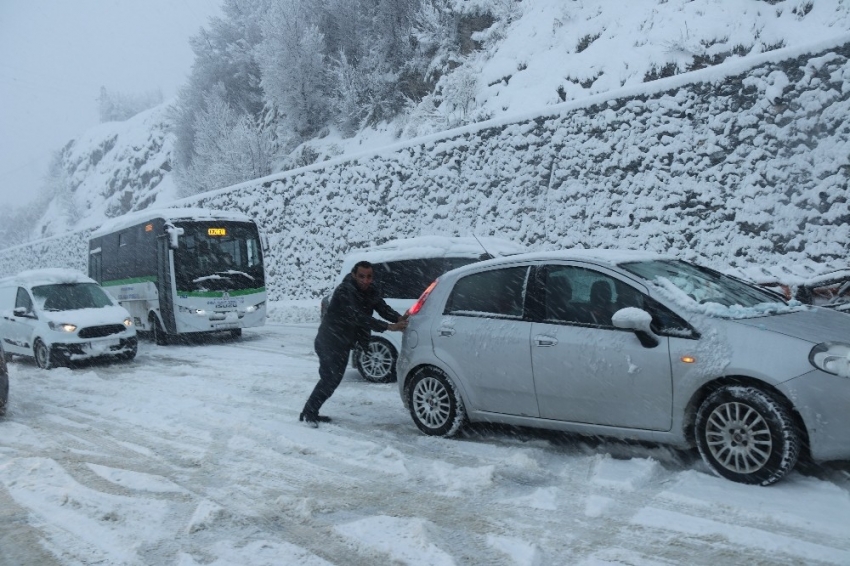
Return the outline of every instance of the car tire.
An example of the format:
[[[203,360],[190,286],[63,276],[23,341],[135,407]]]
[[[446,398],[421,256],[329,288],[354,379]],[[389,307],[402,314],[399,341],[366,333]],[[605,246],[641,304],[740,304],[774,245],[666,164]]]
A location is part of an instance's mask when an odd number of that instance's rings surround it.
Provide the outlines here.
[[[8,374],[3,374],[5,375],[0,375],[0,416],[5,416],[8,402],[9,390],[9,385]]]
[[[55,365],[55,357],[49,347],[39,338],[35,340],[33,347],[34,358],[39,368],[47,370],[53,368]]]
[[[724,386],[708,396],[697,411],[695,422],[695,436],[697,445],[702,458],[717,475],[736,482],[766,486],[779,480],[794,468],[800,454],[801,434],[789,408],[773,395],[756,387],[744,386]]]
[[[236,329],[232,329],[230,330],[230,334],[233,339],[237,339],[241,337],[242,335],[242,330],[243,329],[240,328]]]
[[[163,346],[169,344],[168,336],[159,321],[158,317],[154,315],[150,315],[150,324],[151,328],[152,338],[156,345]]]
[[[406,389],[409,411],[417,427],[426,434],[433,436],[449,437],[454,435],[463,427],[467,419],[463,402],[455,386],[445,373],[435,367],[428,367],[420,370],[414,375]]]
[[[396,350],[392,344],[384,338],[371,337],[367,350],[357,347],[354,354],[355,365],[363,377],[368,381],[376,383],[386,383],[396,381],[397,377],[396,370],[396,364],[398,355]]]

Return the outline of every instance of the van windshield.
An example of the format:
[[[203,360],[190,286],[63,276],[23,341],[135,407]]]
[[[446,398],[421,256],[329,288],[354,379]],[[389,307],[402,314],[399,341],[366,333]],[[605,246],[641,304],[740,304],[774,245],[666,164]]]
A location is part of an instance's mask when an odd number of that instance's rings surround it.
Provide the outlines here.
[[[61,311],[91,308],[101,308],[112,306],[112,302],[100,286],[94,283],[70,283],[66,284],[55,284],[36,286],[31,289],[37,307],[45,311]]]

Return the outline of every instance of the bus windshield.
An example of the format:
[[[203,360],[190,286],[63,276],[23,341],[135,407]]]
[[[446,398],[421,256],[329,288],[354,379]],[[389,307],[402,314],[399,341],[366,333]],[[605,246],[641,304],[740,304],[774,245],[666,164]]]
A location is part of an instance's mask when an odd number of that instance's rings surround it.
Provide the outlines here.
[[[257,289],[265,287],[263,264],[260,241],[256,226],[252,224],[228,221],[183,222],[176,224],[185,231],[179,239],[179,246],[174,252],[175,279],[178,292],[231,291]]]

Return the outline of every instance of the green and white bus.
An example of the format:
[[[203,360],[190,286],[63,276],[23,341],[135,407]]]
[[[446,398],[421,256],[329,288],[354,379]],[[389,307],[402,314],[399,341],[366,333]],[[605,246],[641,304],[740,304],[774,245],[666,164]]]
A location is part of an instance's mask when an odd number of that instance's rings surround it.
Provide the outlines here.
[[[113,219],[92,234],[89,245],[89,276],[97,281],[131,314],[138,330],[151,333],[157,344],[166,344],[171,337],[182,334],[227,331],[235,337],[240,336],[243,328],[259,326],[265,324],[267,295],[264,259],[268,246],[252,218],[240,213],[191,208],[172,208],[137,212]]]

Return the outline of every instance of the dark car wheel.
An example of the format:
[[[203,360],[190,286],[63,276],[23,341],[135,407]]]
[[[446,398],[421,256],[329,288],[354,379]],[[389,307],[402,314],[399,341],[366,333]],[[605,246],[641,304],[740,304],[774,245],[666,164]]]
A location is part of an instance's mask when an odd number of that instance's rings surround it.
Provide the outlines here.
[[[165,331],[162,327],[157,316],[151,315],[150,318],[150,323],[153,341],[158,345],[168,345],[168,336]]]
[[[35,361],[40,369],[50,369],[56,365],[55,360],[50,348],[40,339],[36,339],[33,348]]]
[[[396,370],[397,352],[390,342],[382,338],[374,338],[370,340],[367,351],[357,347],[354,356],[356,367],[366,380],[378,383],[392,382],[396,380]]]
[[[8,402],[9,390],[8,368],[6,367],[5,359],[0,361],[0,416],[5,415]]]
[[[236,329],[232,329],[230,330],[230,334],[233,339],[237,339],[241,337],[242,335],[242,330],[243,329],[240,328]]]
[[[458,432],[466,422],[466,415],[463,402],[454,385],[446,375],[438,369],[431,367],[420,370],[414,377],[406,389],[408,405],[412,418],[419,429],[426,434],[436,436],[452,436]]]
[[[748,484],[769,485],[777,481],[793,469],[800,454],[800,433],[788,408],[770,394],[755,387],[739,386],[725,386],[711,394],[701,405],[696,415],[695,428],[696,442],[702,457],[715,473],[730,480]]]

